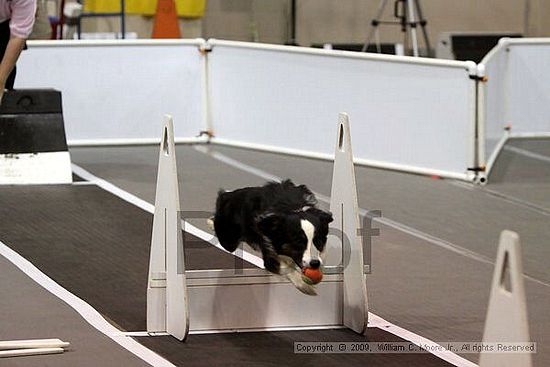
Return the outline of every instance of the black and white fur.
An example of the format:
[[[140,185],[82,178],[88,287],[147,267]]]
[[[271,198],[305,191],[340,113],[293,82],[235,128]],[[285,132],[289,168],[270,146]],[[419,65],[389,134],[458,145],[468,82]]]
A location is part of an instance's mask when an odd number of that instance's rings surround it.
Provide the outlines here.
[[[268,183],[260,187],[247,187],[232,191],[219,191],[216,205],[216,212],[213,219],[214,230],[222,246],[229,252],[235,251],[241,242],[245,242],[262,253],[265,268],[272,273],[280,274],[281,268],[281,262],[283,258],[291,258],[298,267],[302,268],[306,267],[317,268],[322,265],[322,259],[328,235],[328,225],[333,219],[331,213],[316,208],[317,200],[311,191],[304,185],[297,186],[290,180],[286,180],[281,183]]]

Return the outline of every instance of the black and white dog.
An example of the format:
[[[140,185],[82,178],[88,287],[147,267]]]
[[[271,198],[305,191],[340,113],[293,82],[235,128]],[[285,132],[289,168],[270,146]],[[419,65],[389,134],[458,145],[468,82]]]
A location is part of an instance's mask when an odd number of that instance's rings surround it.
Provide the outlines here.
[[[322,264],[322,257],[328,234],[328,225],[333,219],[331,213],[316,208],[317,201],[313,193],[304,185],[297,186],[290,180],[286,180],[281,183],[270,182],[260,187],[249,187],[238,189],[234,191],[219,191],[216,205],[216,212],[213,219],[214,230],[222,246],[229,252],[235,251],[241,242],[245,242],[257,250],[261,251],[265,268],[272,273],[281,274],[281,261],[284,257],[291,258],[299,268],[319,268]]]

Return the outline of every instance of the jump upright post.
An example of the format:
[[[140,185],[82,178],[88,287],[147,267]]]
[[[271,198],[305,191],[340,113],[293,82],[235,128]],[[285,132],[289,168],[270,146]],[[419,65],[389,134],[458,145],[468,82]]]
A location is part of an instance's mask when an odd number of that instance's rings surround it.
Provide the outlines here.
[[[501,233],[493,277],[483,339],[483,343],[526,343],[530,341],[528,324],[527,309],[523,277],[520,240],[518,234],[508,230]],[[509,367],[517,366],[528,367],[532,366],[531,353],[487,353],[481,352],[479,367]],[[506,274],[509,279],[509,289],[506,284]]]
[[[173,125],[172,116],[166,115],[160,147],[155,204],[147,292],[147,332],[165,332],[182,341],[187,337],[189,330],[189,312],[185,268],[177,172]]]
[[[366,281],[364,271],[364,263],[362,239],[358,232],[361,226],[359,212],[355,173],[353,159],[349,118],[346,113],[340,113],[337,131],[331,193],[330,210],[333,214],[334,221],[333,226],[339,230],[340,238],[332,237],[327,249],[329,256],[336,258],[337,252],[341,251],[341,263],[344,275],[343,290],[343,324],[358,333],[362,334],[366,331],[368,320],[368,306]]]

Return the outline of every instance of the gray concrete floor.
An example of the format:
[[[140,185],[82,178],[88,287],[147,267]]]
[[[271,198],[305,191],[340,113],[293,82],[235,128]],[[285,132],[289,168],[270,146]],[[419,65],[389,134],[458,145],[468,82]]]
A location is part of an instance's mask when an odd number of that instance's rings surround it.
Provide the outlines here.
[[[508,196],[521,200],[531,205],[540,207],[550,212],[550,195],[548,191],[548,185],[550,181],[550,139],[513,139],[506,144],[504,149],[500,154],[489,178],[491,184],[486,188]]]

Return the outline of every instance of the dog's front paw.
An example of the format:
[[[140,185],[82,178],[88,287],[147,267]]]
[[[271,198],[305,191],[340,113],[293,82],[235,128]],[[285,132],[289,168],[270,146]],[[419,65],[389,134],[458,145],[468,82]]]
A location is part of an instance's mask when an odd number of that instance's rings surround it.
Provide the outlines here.
[[[316,288],[312,285],[305,282],[303,278],[302,273],[298,271],[292,271],[285,275],[294,285],[298,290],[307,295],[316,296],[317,294]]]
[[[264,265],[265,269],[275,274],[279,274],[281,265],[278,259],[274,257],[267,257],[269,258],[264,259]]]
[[[298,290],[307,295],[312,296],[316,296],[318,295],[317,290],[313,286],[304,282],[298,285],[295,285]]]

